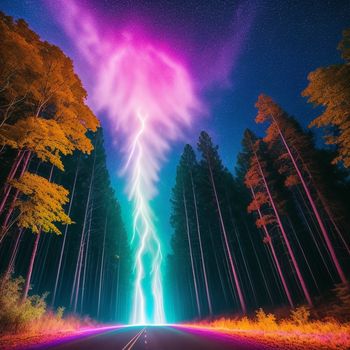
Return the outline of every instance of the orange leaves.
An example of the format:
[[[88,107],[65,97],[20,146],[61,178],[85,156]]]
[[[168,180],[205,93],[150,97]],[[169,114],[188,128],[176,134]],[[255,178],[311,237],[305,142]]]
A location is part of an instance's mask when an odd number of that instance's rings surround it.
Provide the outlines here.
[[[276,123],[272,123],[268,128],[266,132],[266,135],[263,140],[265,141],[263,142],[269,143],[267,144],[272,143],[279,139],[279,131],[277,126]]]
[[[56,120],[60,125],[66,136],[71,143],[74,148],[85,153],[90,154],[93,148],[90,139],[86,137],[87,130],[96,131],[99,126],[99,122],[90,109],[85,105],[80,105],[76,103],[71,103],[73,104],[67,106],[62,106],[58,111]]]
[[[338,147],[338,155],[333,162],[342,162],[345,167],[350,167],[350,68],[349,64],[350,56],[350,28],[343,32],[344,36],[338,48],[342,51],[342,56],[347,63],[334,65],[319,68],[312,72],[308,76],[309,84],[302,93],[303,97],[308,97],[308,101],[316,106],[323,106],[325,111],[321,114],[310,123],[310,127],[331,127],[330,132],[326,137],[327,143],[337,145]]]
[[[17,200],[16,205],[20,211],[18,226],[31,229],[35,233],[39,233],[41,230],[45,232],[53,232],[57,234],[61,234],[60,230],[57,228],[56,223],[68,224],[72,223],[71,219],[65,214],[63,207],[69,200],[68,197],[69,192],[63,187],[50,182],[46,179],[37,175],[26,172],[20,179],[11,181],[11,185],[19,190],[24,195],[23,199]]]
[[[286,187],[290,187],[300,184],[300,180],[298,176],[294,174],[287,176],[287,178],[285,180],[285,185]]]
[[[258,192],[255,194],[255,198],[252,201],[248,206],[248,212],[250,213],[259,209],[265,204],[269,203],[269,199],[267,194],[263,192]]]
[[[256,186],[260,183],[261,179],[261,177],[258,171],[258,170],[257,166],[251,166],[247,172],[245,176],[245,183],[247,187],[252,187]]]
[[[260,94],[255,105],[255,106],[258,110],[258,113],[255,119],[256,123],[262,123],[266,121],[271,120],[272,117],[276,118],[277,116],[277,119],[280,114],[283,114],[283,110],[273,101],[271,97],[267,96],[268,95]]]

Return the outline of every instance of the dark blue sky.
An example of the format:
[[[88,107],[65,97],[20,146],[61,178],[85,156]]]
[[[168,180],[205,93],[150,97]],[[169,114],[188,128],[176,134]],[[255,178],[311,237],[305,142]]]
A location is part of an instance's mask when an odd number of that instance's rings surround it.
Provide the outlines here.
[[[200,129],[207,129],[212,135],[215,143],[219,144],[220,152],[226,166],[232,171],[239,148],[243,130],[248,127],[260,133],[262,129],[254,124],[255,111],[254,104],[260,92],[264,92],[272,97],[305,125],[318,113],[299,95],[307,83],[307,74],[317,67],[339,62],[340,56],[336,48],[341,36],[342,30],[350,26],[350,1],[288,1],[256,1],[252,2],[187,0],[141,1],[84,0],[84,4],[94,13],[112,26],[115,21],[119,24],[138,20],[151,35],[161,42],[172,46],[180,56],[184,58],[200,82],[200,75],[211,76],[210,72],[220,63],[214,53],[220,50],[234,33],[244,27],[244,38],[231,58],[236,60],[228,76],[230,84],[219,83],[201,91],[209,109],[209,113],[190,133],[188,141],[194,145]],[[58,24],[52,19],[52,15],[43,1],[26,1],[0,0],[0,9],[9,15],[24,18],[34,30],[47,40],[61,47],[74,61],[81,76],[86,75],[79,64],[79,57]],[[171,233],[169,222],[170,205],[169,201],[171,189],[174,183],[176,166],[183,145],[175,144],[171,151],[167,162],[162,169],[159,186],[159,194],[154,201],[153,206],[159,221],[158,228],[166,243]],[[109,166],[112,178],[123,207],[123,214],[127,221],[129,208],[123,192],[123,181],[115,176],[118,165],[118,154],[112,148],[107,132],[106,141]],[[240,21],[235,20],[234,12],[243,5],[244,10],[240,15]],[[103,116],[99,116],[104,124]]]

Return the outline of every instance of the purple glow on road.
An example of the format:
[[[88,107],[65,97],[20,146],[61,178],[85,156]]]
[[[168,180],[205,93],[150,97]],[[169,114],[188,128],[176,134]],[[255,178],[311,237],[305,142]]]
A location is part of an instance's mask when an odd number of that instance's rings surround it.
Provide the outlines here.
[[[102,333],[103,332],[112,331],[120,329],[127,327],[128,326],[120,325],[117,326],[92,327],[86,328],[76,331],[70,335],[59,337],[58,336],[55,340],[40,344],[39,344],[30,348],[35,349],[47,349],[47,346],[54,346],[68,342],[80,339],[94,335],[97,335]]]

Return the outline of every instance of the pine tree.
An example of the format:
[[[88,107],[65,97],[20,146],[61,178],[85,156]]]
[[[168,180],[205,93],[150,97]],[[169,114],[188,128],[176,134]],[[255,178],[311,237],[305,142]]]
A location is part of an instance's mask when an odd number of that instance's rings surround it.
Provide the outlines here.
[[[226,226],[225,225],[219,198],[217,190],[217,181],[219,181],[220,172],[223,172],[223,167],[217,151],[217,147],[213,146],[210,136],[206,132],[202,131],[199,138],[198,144],[198,148],[201,153],[203,158],[201,162],[201,166],[207,169],[207,174],[211,186],[213,198],[215,202],[218,216],[224,240],[225,247],[228,258],[230,269],[233,275],[236,291],[237,291],[240,304],[243,313],[246,313],[246,306],[243,294],[238,275],[237,268],[235,265],[228,238]]]
[[[272,144],[278,142],[281,144],[282,151],[279,158],[287,161],[287,169],[282,171],[289,171],[290,173],[286,180],[286,185],[291,186],[300,183],[306,195],[319,226],[341,281],[346,284],[346,278],[337,256],[325,225],[324,219],[321,216],[320,211],[313,196],[305,174],[305,163],[302,162],[302,147],[305,147],[305,135],[299,132],[288,116],[271,98],[265,95],[260,95],[256,104],[258,111],[256,119],[257,124],[267,121],[271,123],[267,130],[267,134],[264,140],[268,143]]]
[[[250,144],[250,147],[252,154],[250,167],[247,172],[245,178],[245,182],[247,187],[252,189],[253,199],[248,208],[248,212],[256,211],[260,212],[259,217],[256,222],[258,227],[262,227],[277,223],[278,226],[281,233],[299,280],[305,297],[309,305],[312,306],[312,301],[307,287],[289,240],[284,226],[282,222],[278,206],[282,207],[275,199],[270,185],[267,179],[268,173],[265,162],[261,159],[260,152],[261,142],[248,132],[246,134],[247,140]],[[283,274],[279,273],[286,293],[289,301],[293,305]],[[272,252],[274,251],[271,240],[271,236],[267,234],[265,241],[270,245]],[[265,214],[261,214],[264,207],[271,209]],[[274,257],[277,266],[279,265],[278,260]]]

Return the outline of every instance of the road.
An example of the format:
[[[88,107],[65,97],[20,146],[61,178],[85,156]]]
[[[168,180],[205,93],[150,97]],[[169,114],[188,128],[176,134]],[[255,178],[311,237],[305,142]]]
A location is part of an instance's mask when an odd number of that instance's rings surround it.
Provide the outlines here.
[[[130,326],[113,329],[89,332],[83,335],[76,336],[49,344],[33,347],[32,350],[46,349],[55,350],[141,350],[214,350],[224,350],[228,349],[243,350],[266,350],[271,348],[265,345],[236,336],[228,336],[210,331],[188,328],[173,326]]]

